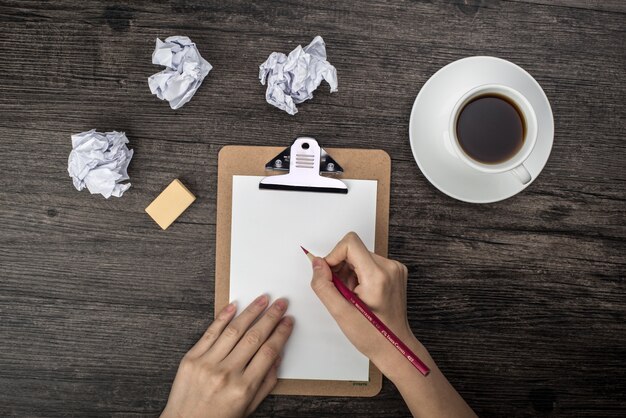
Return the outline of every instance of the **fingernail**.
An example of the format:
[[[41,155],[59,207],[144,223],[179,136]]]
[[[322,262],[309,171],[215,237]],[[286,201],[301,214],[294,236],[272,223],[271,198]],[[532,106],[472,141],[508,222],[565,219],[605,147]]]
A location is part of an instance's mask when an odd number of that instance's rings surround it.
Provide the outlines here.
[[[282,357],[283,356],[279,355],[276,360],[274,365],[277,369],[279,367],[282,361]]]
[[[266,304],[267,302],[267,295],[264,294],[260,296],[253,302],[256,304],[261,306]]]
[[[287,304],[286,300],[282,299],[278,299],[274,303],[277,308],[282,311],[286,309],[287,308]]]
[[[321,258],[317,257],[315,257],[312,263],[314,271],[315,270],[320,269],[323,267],[323,263]]]
[[[281,321],[281,325],[288,327],[292,325],[293,325],[294,320],[290,317],[284,317]]]
[[[222,319],[228,319],[236,309],[236,304],[235,302],[231,302],[223,308],[223,310],[219,313],[219,317]]]

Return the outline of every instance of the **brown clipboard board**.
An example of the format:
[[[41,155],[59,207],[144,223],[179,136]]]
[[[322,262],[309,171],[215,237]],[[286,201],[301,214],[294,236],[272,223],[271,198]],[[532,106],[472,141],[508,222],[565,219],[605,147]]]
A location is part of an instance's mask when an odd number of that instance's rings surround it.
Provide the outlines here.
[[[245,175],[264,176],[271,175],[265,168],[265,164],[285,148],[279,147],[241,146],[225,146],[220,150],[218,158],[218,176],[216,232],[215,315],[229,303],[232,196],[232,179],[234,175]],[[325,148],[327,152],[343,166],[344,174],[339,178],[377,180],[377,204],[375,238],[375,253],[386,257],[388,253],[388,235],[391,162],[389,155],[383,150]],[[371,397],[379,393],[382,387],[382,374],[370,360],[369,381],[364,382],[290,379],[280,379],[271,394],[323,396],[340,396]]]

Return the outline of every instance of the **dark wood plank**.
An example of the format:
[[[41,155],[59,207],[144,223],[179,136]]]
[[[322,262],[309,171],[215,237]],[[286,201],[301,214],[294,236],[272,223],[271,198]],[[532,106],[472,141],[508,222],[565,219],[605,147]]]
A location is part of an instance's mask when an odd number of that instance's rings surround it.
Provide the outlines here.
[[[626,183],[623,132],[626,109],[625,3],[572,0],[363,2],[248,1],[96,2],[50,2],[1,0],[0,5],[0,55],[4,57],[0,80],[0,267],[0,414],[4,416],[155,416],[163,408],[179,359],[212,320],[217,153],[226,144],[285,145],[298,134],[312,134],[328,147],[384,148],[393,159],[389,254],[408,265],[411,273],[408,295],[410,324],[457,388],[481,416],[624,416],[625,369]],[[520,64],[540,82],[552,103],[556,127],[555,146],[544,172],[523,194],[492,205],[472,205],[452,200],[434,189],[419,171],[411,155],[407,130],[410,109],[418,90],[437,69],[460,57],[476,55],[495,55]],[[330,95],[324,85],[294,118],[266,104],[257,68],[273,50],[287,52],[298,44],[306,44],[318,33],[326,40],[330,62],[338,68],[340,92]],[[71,134],[90,129],[126,131],[136,154],[129,170],[133,186],[122,198],[109,200],[74,190],[66,171]],[[189,35],[215,68],[190,103],[176,112],[150,94],[146,78],[160,69],[149,62],[156,36]],[[371,399],[269,397],[256,416],[334,416],[395,417],[409,414],[395,387],[386,381],[380,395]],[[142,210],[175,177],[181,178],[199,198],[169,230],[161,231]]]
[[[538,4],[561,7],[588,9],[611,12],[626,13],[626,4],[619,0],[509,0],[512,1],[519,1]]]

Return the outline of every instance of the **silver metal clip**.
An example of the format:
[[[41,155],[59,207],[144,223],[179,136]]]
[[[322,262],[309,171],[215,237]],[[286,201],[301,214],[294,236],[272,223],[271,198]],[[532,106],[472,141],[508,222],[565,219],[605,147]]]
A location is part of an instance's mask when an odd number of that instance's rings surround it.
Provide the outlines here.
[[[293,144],[266,164],[266,169],[279,170],[283,171],[288,169],[289,173],[281,175],[269,176],[262,179],[259,185],[261,189],[293,190],[347,194],[348,190],[346,184],[339,180],[321,176],[320,173],[342,174],[343,168],[323,150],[315,139],[311,137],[298,137]]]

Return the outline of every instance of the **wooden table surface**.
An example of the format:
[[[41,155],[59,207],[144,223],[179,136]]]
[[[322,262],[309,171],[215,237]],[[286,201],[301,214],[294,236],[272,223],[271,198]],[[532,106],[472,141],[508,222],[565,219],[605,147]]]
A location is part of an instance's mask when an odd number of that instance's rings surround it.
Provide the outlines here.
[[[228,144],[287,146],[296,135],[311,134],[327,147],[383,148],[392,157],[390,256],[408,265],[410,272],[408,299],[410,324],[451,381],[480,416],[504,417],[547,416],[625,416],[626,300],[626,215],[625,129],[626,5],[619,0],[504,0],[383,2],[174,0],[169,2],[23,1],[1,0],[0,5],[0,172],[0,416],[156,416],[163,408],[180,358],[212,320],[214,297],[216,178],[218,150]],[[471,55],[493,55],[513,61],[533,75],[545,90],[553,108],[556,134],[551,157],[538,179],[525,192],[497,204],[479,205],[452,200],[434,188],[420,172],[412,156],[408,138],[409,111],[418,92],[432,74],[451,61]],[[325,83],[294,117],[266,104],[257,69],[272,51],[288,52],[319,34],[326,39],[329,61],[338,69],[339,93],[329,94]],[[129,171],[133,187],[120,199],[75,191],[66,170],[71,134],[93,129],[125,131],[135,152]],[[150,63],[155,37],[189,35],[214,68],[190,102],[176,112],[150,93],[146,77],[162,69]],[[394,386],[386,380],[379,396],[365,399],[289,397],[268,397],[256,416],[299,417],[341,416],[398,417],[410,414]],[[179,178],[198,196],[196,201],[168,231],[161,231],[143,209],[173,178]]]

